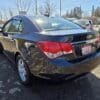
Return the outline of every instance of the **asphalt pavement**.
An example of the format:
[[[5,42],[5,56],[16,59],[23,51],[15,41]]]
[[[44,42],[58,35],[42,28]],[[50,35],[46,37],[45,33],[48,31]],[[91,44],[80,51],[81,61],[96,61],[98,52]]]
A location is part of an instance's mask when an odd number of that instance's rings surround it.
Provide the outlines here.
[[[88,75],[83,78],[77,80],[61,82],[59,83],[52,83],[42,79],[37,78],[33,78],[32,81],[32,85],[27,87],[20,84],[20,81],[19,83],[18,78],[14,67],[16,66],[12,65],[10,61],[2,54],[0,54],[0,100],[100,100],[100,67],[99,67],[93,71],[94,72]]]

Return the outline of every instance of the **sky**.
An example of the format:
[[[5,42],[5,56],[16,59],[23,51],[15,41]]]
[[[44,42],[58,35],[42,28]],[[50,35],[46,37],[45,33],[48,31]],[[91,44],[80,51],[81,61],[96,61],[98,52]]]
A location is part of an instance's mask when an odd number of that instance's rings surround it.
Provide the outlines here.
[[[84,11],[86,12],[90,12],[92,8],[93,4],[94,6],[95,7],[100,6],[100,0],[62,0],[62,13],[65,13],[67,11],[65,10],[70,10],[77,6],[81,6]],[[6,10],[9,9],[15,10],[16,8],[15,4],[16,0],[0,0],[0,8],[1,10],[4,9]],[[55,6],[56,4],[56,13],[59,13],[59,1],[61,0],[49,0],[54,3]],[[38,2],[38,6],[44,3],[46,0],[37,0]],[[35,3],[31,4],[34,5],[34,4]],[[25,0],[27,1],[29,0]]]

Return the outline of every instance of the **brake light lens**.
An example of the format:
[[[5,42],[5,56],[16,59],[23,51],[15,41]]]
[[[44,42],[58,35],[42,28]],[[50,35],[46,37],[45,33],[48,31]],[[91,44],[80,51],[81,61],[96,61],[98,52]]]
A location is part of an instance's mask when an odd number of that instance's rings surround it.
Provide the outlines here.
[[[69,54],[73,52],[72,49],[72,45],[69,43],[60,43],[61,47],[62,50],[64,54]]]
[[[73,53],[72,46],[70,43],[63,43],[53,42],[41,41],[43,42],[38,42],[37,45],[40,49],[41,50],[42,50],[47,57],[51,59],[53,59],[63,55]]]

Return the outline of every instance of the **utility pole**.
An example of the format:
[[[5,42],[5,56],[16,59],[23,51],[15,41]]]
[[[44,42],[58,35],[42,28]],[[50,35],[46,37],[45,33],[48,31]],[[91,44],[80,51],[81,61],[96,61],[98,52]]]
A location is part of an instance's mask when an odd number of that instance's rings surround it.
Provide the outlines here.
[[[60,0],[60,17],[62,14],[62,1]]]
[[[37,0],[35,0],[35,8],[36,16],[38,14],[37,11]]]

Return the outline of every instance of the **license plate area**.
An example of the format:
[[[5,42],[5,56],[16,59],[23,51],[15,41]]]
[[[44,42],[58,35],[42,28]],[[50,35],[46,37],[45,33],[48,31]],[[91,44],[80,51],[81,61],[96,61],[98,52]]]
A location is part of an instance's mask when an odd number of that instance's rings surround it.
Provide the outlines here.
[[[87,55],[92,53],[93,51],[93,49],[91,45],[84,45],[86,46],[82,46],[81,51],[82,49],[82,55]]]

